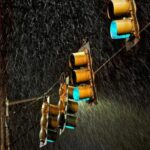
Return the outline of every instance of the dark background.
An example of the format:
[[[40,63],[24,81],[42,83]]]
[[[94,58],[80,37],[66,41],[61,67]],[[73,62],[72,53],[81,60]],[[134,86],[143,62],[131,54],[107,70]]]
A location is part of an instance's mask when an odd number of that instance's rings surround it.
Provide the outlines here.
[[[68,71],[68,60],[70,53],[78,50],[82,44],[83,38],[88,38],[90,42],[92,54],[94,71],[124,45],[124,41],[119,40],[115,41],[110,38],[109,31],[110,22],[107,17],[107,0],[83,0],[85,1],[77,0],[72,1],[56,0],[15,0],[13,1],[3,1],[4,19],[5,28],[4,29],[5,41],[3,46],[6,46],[8,57],[7,71],[8,75],[8,98],[11,100],[16,100],[38,96],[42,95],[59,77],[61,73]],[[149,27],[141,33],[141,39],[138,45],[128,52],[124,50],[96,75],[96,83],[98,94],[98,105],[91,108],[85,104],[80,103],[79,120],[76,131],[66,131],[58,140],[55,144],[50,144],[42,149],[83,150],[148,150],[150,149],[150,94],[149,90],[150,86],[150,41],[149,43],[150,36]],[[38,140],[41,101],[25,105],[20,105],[10,108],[10,119],[9,121],[11,149],[18,150],[34,150],[39,149],[39,138]],[[150,20],[150,1],[139,0],[137,3],[137,14],[141,30]],[[58,85],[53,91],[54,94],[52,98],[56,102],[58,99]]]

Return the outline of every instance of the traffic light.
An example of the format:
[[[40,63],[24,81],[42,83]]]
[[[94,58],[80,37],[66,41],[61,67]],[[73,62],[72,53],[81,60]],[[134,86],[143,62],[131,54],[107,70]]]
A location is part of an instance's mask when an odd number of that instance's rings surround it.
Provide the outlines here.
[[[50,98],[49,96],[45,98],[43,104],[42,103],[41,113],[42,115],[40,123],[41,128],[39,136],[40,138],[40,147],[46,146],[47,142],[53,143],[51,142],[55,142],[58,135],[59,121],[59,111],[60,113],[58,105],[56,105],[50,104]]]
[[[136,14],[136,5],[135,0],[111,0],[109,3],[107,11],[108,14],[108,18],[112,20],[112,21],[110,25],[110,34],[112,39],[131,39],[129,38],[134,37],[134,39],[138,39],[140,38],[139,31],[139,26]]]
[[[78,108],[78,103],[68,98],[69,86],[69,77],[65,77],[64,81],[60,83],[59,94],[59,100],[57,105],[51,104],[50,101],[50,96],[46,97],[43,102],[41,111],[42,115],[40,123],[41,128],[39,136],[40,138],[40,147],[46,146],[47,142],[51,143],[55,142],[59,134],[60,136],[65,130],[66,129],[75,129],[77,121],[76,112],[77,114]]]
[[[90,46],[88,41],[84,46],[80,48],[78,52],[74,53],[70,54],[69,65],[71,69],[71,85],[69,85],[68,90],[69,96],[75,100],[76,101],[87,101],[97,103],[96,96],[96,90],[95,86],[94,79],[95,78],[92,66],[92,60],[90,52]]]
[[[69,99],[68,95],[69,91],[69,77],[66,77],[62,83],[60,84],[59,93],[60,99],[58,104],[60,109],[60,119],[59,117],[60,125],[60,134],[62,134],[66,128],[69,129],[75,129],[76,125],[76,121],[77,119],[76,114],[78,110],[78,103]]]

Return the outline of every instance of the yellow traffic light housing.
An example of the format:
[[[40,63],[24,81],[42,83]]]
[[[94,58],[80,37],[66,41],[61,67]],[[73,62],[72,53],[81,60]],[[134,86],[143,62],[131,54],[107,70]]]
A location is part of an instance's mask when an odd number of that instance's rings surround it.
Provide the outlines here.
[[[110,32],[112,40],[113,39],[131,39],[129,38],[134,37],[135,40],[133,42],[134,44],[138,40],[140,39],[139,26],[136,14],[136,5],[135,0],[111,0],[109,3],[107,11],[108,17],[108,18],[112,20],[110,27]]]
[[[65,75],[63,79],[60,83],[59,94],[59,101],[57,105],[50,104],[50,98],[49,96],[44,99],[41,110],[42,115],[40,123],[41,128],[39,136],[40,138],[40,147],[46,146],[45,145],[49,142],[51,143],[56,141],[58,135],[60,135],[64,132],[66,128],[69,129],[75,129],[77,120],[76,114],[78,110],[78,103],[74,101],[70,100],[69,101],[68,95],[69,97],[69,90],[71,95],[72,94],[74,87],[69,87],[69,77],[65,77]]]
[[[65,77],[64,77],[60,84],[59,93],[59,97],[60,97],[58,105],[60,110],[59,123],[60,121],[60,136],[63,133],[66,128],[71,129],[75,129],[76,126],[72,123],[69,124],[68,122],[68,118],[70,115],[74,118],[76,118],[76,114],[78,110],[78,103],[74,101],[71,100],[70,101],[68,96],[72,94],[74,87],[70,86],[69,85],[69,76]]]
[[[70,97],[77,101],[87,101],[97,103],[96,98],[96,90],[94,80],[94,74],[92,66],[92,60],[90,50],[90,46],[88,41],[84,46],[80,48],[78,52],[74,53],[70,54],[69,65],[71,69],[71,84],[73,84],[68,87],[69,98]]]

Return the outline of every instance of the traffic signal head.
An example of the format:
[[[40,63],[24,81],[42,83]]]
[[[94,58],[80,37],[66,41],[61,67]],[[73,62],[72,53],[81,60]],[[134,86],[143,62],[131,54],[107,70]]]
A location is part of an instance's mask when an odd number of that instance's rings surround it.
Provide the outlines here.
[[[90,46],[88,41],[85,45],[80,48],[78,52],[74,53],[70,54],[69,65],[71,69],[71,81],[70,79],[72,86],[71,86],[68,87],[68,91],[69,97],[70,97],[77,101],[84,100],[86,101],[91,100],[91,102],[96,100],[96,90],[94,81],[95,77],[95,75],[93,71],[91,54],[90,51]]]
[[[134,0],[111,0],[109,3],[107,11],[108,15],[108,18],[112,20],[110,27],[110,34],[112,39],[126,39],[131,37],[132,36],[139,37],[139,27],[136,15],[136,5]]]

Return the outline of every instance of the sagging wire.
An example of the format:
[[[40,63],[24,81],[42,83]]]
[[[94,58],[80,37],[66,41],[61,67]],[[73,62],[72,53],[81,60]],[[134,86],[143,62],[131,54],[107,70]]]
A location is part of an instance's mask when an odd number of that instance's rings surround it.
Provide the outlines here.
[[[103,70],[103,66],[104,67],[114,58],[125,48],[127,47],[125,45],[121,48],[114,54],[105,62],[99,67],[98,68],[94,73],[97,74],[102,68]],[[140,30],[140,34],[141,33],[145,30],[150,26],[150,21],[148,24],[143,27],[144,28]],[[138,42],[129,48],[128,50],[130,50],[137,45],[139,41]]]
[[[53,90],[56,85],[60,83],[62,76],[62,75],[66,74],[64,73],[65,72],[61,73],[60,78],[48,89],[45,93],[38,97],[26,99],[19,100],[10,102],[9,103],[8,105],[11,106],[24,103],[31,102],[35,101],[36,102],[43,99],[47,96],[51,94],[50,92]]]

